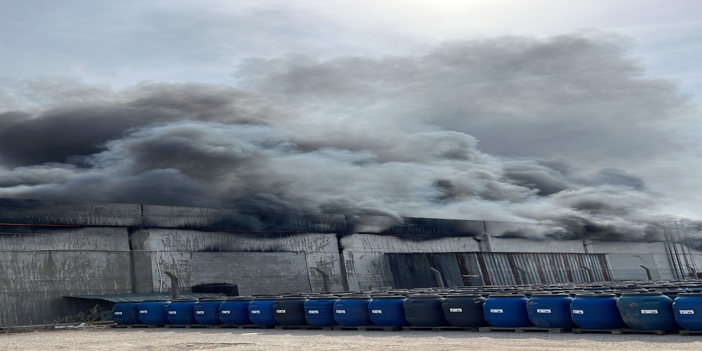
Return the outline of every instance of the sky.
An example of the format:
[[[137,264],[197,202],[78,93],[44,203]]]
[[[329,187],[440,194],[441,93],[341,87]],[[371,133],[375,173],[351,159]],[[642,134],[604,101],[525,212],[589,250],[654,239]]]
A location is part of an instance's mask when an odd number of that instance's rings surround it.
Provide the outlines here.
[[[699,136],[702,95],[702,2],[690,0],[601,0],[579,1],[527,0],[354,0],[291,0],[269,1],[167,0],[101,2],[83,0],[0,0],[0,196],[212,206],[246,205],[316,211],[559,223],[565,230],[610,235],[624,232],[645,237],[650,220],[702,219],[702,195]]]

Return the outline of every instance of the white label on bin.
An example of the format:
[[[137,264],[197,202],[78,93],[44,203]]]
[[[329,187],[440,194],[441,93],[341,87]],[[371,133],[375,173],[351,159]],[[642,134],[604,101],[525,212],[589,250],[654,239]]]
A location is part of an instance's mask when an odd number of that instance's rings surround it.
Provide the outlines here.
[[[204,314],[204,311],[195,311],[195,314],[201,315]]]
[[[490,313],[503,313],[503,309],[490,309]]]
[[[148,312],[148,310],[139,310],[139,313],[142,314],[147,314]]]
[[[382,310],[372,310],[371,313],[376,314],[382,314]]]
[[[115,314],[113,315],[121,315],[124,313],[117,311],[113,313]]]
[[[644,314],[658,314],[658,310],[641,310],[641,313]]]
[[[222,309],[221,314],[230,314],[232,313],[228,310],[223,310]]]
[[[317,310],[309,310],[308,313],[311,314],[319,314],[319,311]]]
[[[694,310],[679,310],[679,313],[682,314],[695,314]]]
[[[345,314],[345,310],[336,310],[335,312],[338,314]]]
[[[260,310],[251,310],[250,313],[253,314],[260,314]]]
[[[537,309],[537,313],[544,314],[549,314],[551,313],[551,309]]]
[[[458,313],[462,312],[462,308],[450,308],[449,311],[451,312]]]
[[[575,314],[584,314],[584,310],[572,310],[572,313]]]
[[[286,310],[276,310],[276,313],[279,314],[285,314],[286,312]]]
[[[177,311],[168,311],[168,314],[175,315],[177,314]]]

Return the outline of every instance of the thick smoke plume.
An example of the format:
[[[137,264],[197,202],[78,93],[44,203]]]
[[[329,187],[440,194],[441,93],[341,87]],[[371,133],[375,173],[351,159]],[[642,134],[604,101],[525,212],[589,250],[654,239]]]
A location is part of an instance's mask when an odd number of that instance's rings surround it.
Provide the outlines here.
[[[683,117],[688,109],[686,100],[670,82],[645,78],[637,64],[626,55],[626,43],[617,37],[562,36],[548,39],[504,38],[445,44],[421,55],[388,57],[345,57],[322,61],[296,55],[280,59],[250,59],[235,71],[236,85],[222,86],[194,83],[145,83],[118,91],[52,79],[0,82],[0,197],[148,203],[153,204],[228,207],[243,206],[272,209],[361,214],[491,220],[550,224],[572,236],[649,238],[655,231],[657,196],[649,191],[644,181],[627,169],[646,159],[662,157],[678,147],[660,124]]]

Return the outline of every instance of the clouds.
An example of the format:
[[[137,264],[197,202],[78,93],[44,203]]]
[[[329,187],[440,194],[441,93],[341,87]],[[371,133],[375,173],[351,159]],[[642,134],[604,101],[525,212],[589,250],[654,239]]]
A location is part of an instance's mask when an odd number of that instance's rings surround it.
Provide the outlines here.
[[[676,140],[661,133],[663,127],[685,119],[692,110],[687,99],[670,81],[644,77],[641,68],[625,54],[627,41],[615,35],[598,34],[594,36],[559,36],[543,40],[516,37],[476,40],[443,45],[426,54],[376,58],[350,57],[321,61],[298,56],[285,60],[251,60],[236,73],[244,86],[278,96],[289,102],[315,103],[328,108],[325,112],[353,120],[393,119],[405,123],[423,123],[443,129],[465,132],[479,138],[482,149],[493,154],[522,157],[565,157],[574,162],[583,162],[601,167],[617,167],[639,157],[666,154],[693,140]]]
[[[175,82],[198,81],[218,84],[231,82],[228,74],[241,58],[252,56],[277,56],[292,52],[304,52],[316,55],[330,55],[345,52],[369,52],[387,46],[389,40],[366,41],[363,49],[359,48],[358,42],[369,38],[369,34],[314,15],[314,11],[301,8],[286,1],[237,1],[236,4],[224,1],[167,1],[161,0],[139,1],[130,0],[100,3],[81,0],[68,0],[59,4],[46,0],[12,1],[0,4],[0,44],[3,48],[3,54],[0,58],[0,77],[23,78],[48,75],[60,75],[83,79],[89,82],[124,87],[144,81],[162,81]]]
[[[30,91],[38,91],[37,105],[50,107],[40,108],[24,102],[32,93],[27,93],[16,101],[8,101],[7,106],[31,110],[40,109],[33,113],[15,109],[1,114],[0,123],[0,160],[7,166],[24,166],[54,162],[72,162],[102,150],[105,142],[118,138],[127,130],[153,124],[187,120],[220,121],[231,121],[257,123],[272,112],[265,109],[271,108],[258,95],[230,87],[207,85],[195,83],[175,85],[169,84],[157,84],[141,85],[114,93],[110,91],[95,89],[91,94],[82,94],[85,89],[74,89],[74,84],[58,84],[50,78],[43,87],[41,81],[15,82],[4,90],[10,90],[15,86],[30,87]],[[71,97],[79,93],[82,97]],[[282,112],[277,115],[285,116]]]
[[[515,37],[448,43],[422,53],[381,57],[352,56],[321,61],[298,55],[274,59],[251,59],[237,71],[238,87],[197,83],[147,83],[116,90],[71,83],[7,80],[2,89],[20,92],[5,99],[0,128],[0,197],[17,197],[223,207],[241,206],[262,209],[491,220],[550,224],[556,229],[538,235],[605,238],[622,237],[649,238],[655,230],[651,223],[661,219],[656,196],[643,175],[618,167],[679,153],[676,143],[649,145],[653,134],[674,142],[675,124],[686,119],[686,99],[669,82],[642,77],[638,66],[625,55],[626,45],[618,37],[573,35],[541,40]]]
[[[171,0],[96,2],[81,0],[66,0],[59,3],[47,0],[5,0],[0,7],[0,45],[4,49],[0,61],[0,76],[22,79],[39,75],[66,75],[96,83],[124,87],[146,80],[175,82],[196,81],[219,84],[231,83],[227,74],[242,59],[249,57],[272,57],[292,53],[303,53],[316,57],[334,57],[350,55],[374,56],[412,52],[444,41],[503,36],[545,37],[591,29],[620,32],[638,41],[637,55],[643,58],[647,68],[658,76],[677,77],[692,93],[699,93],[699,80],[697,74],[699,21],[700,3],[692,0],[670,0],[663,6],[656,2],[623,0],[611,1],[597,0],[554,3],[546,0],[487,0],[460,2],[448,0],[414,1],[410,4],[397,0],[371,1],[327,1],[269,0],[265,1]]]

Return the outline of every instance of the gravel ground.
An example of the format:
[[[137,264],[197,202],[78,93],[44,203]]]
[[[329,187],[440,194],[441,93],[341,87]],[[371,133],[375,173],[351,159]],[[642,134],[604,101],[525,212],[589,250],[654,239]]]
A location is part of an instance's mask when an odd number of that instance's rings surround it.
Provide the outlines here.
[[[178,350],[290,350],[301,351],[332,350],[428,350],[578,350],[616,351],[621,350],[702,350],[702,336],[690,336],[670,335],[660,336],[640,334],[632,335],[582,334],[512,333],[430,332],[419,331],[405,332],[385,332],[266,330],[210,329],[87,329],[83,330],[41,331],[11,334],[0,334],[0,350],[109,350],[113,351],[130,350]]]

